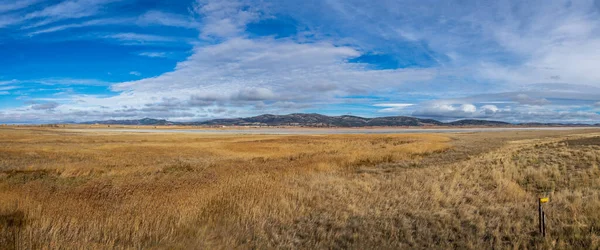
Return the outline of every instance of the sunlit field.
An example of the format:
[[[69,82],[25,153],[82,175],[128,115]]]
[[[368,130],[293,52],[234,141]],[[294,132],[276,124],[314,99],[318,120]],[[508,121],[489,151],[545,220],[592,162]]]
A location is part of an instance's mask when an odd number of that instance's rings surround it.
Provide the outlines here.
[[[600,130],[507,132],[458,134],[350,135],[260,135],[158,134],[94,132],[72,132],[58,128],[22,128],[0,127],[0,244],[1,248],[35,249],[44,248],[75,249],[149,249],[313,248],[471,248],[600,248]],[[548,219],[548,236],[542,239],[537,232],[537,198],[546,194],[551,198],[545,209]]]

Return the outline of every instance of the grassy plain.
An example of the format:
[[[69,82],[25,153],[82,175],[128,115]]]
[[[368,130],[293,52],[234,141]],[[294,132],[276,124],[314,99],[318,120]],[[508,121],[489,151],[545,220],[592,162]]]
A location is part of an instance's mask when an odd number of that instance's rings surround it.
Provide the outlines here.
[[[113,249],[219,249],[242,248],[468,248],[600,248],[600,130],[506,132],[458,134],[350,135],[246,135],[94,133],[75,133],[55,128],[18,128],[0,127],[0,245],[8,248]],[[537,196],[548,193],[551,200],[546,209],[548,216],[548,237],[542,240],[537,234]]]

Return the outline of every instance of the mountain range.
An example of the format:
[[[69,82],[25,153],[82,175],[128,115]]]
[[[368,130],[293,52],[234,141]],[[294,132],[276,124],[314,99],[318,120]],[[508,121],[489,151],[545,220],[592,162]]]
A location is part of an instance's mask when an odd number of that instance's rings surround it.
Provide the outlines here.
[[[295,113],[286,115],[277,115],[267,114],[251,117],[244,118],[216,119],[206,121],[190,122],[174,122],[162,119],[145,118],[136,120],[109,120],[85,122],[81,124],[127,125],[173,125],[206,126],[292,126],[315,127],[359,127],[382,126],[508,126],[512,125],[535,126],[559,126],[563,125],[576,126],[589,126],[589,124],[570,124],[548,123],[531,123],[515,124],[499,121],[468,119],[449,122],[443,122],[432,119],[423,119],[414,117],[400,116],[396,116],[369,118],[348,115],[336,116],[329,116],[318,114]]]

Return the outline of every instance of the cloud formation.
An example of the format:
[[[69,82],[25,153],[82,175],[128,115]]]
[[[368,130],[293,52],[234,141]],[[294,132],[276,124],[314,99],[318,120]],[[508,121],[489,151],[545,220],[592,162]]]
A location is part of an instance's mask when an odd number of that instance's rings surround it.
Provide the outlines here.
[[[55,102],[48,102],[44,103],[31,105],[31,109],[36,110],[52,110],[58,107],[61,104],[59,104]]]
[[[353,112],[364,115],[411,115],[449,120],[467,118],[494,119],[519,122],[534,121],[594,122],[599,113],[600,79],[596,63],[600,57],[600,10],[594,1],[489,1],[440,4],[436,1],[382,1],[375,4],[368,0],[288,1],[262,1],[240,0],[232,1],[200,0],[175,8],[140,9],[127,14],[119,14],[115,7],[132,5],[129,1],[96,0],[67,0],[48,4],[37,1],[0,2],[0,27],[14,28],[16,39],[93,40],[130,49],[128,54],[154,61],[171,59],[184,54],[188,56],[159,71],[129,65],[118,79],[108,69],[111,80],[58,76],[54,79],[18,79],[12,83],[0,74],[0,89],[3,95],[27,99],[30,92],[52,92],[40,87],[36,89],[24,87],[28,82],[48,86],[104,86],[102,94],[80,93],[76,88],[35,97],[49,102],[1,109],[0,120],[29,119],[43,121],[61,118],[67,120],[85,120],[127,117],[150,117],[188,120],[251,115],[264,113],[315,112],[338,114]],[[192,49],[187,53],[167,49],[182,44]],[[61,116],[47,114],[49,110]]]

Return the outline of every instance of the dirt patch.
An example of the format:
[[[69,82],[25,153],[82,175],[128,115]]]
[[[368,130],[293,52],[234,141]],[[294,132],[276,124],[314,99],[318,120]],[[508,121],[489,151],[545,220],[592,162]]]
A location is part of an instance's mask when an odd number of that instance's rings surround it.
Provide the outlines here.
[[[562,141],[564,143],[565,143],[570,146],[592,146],[592,145],[596,146],[600,146],[600,136],[596,136],[598,137],[593,137],[577,139],[574,139]]]

